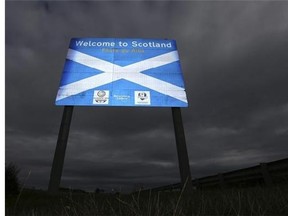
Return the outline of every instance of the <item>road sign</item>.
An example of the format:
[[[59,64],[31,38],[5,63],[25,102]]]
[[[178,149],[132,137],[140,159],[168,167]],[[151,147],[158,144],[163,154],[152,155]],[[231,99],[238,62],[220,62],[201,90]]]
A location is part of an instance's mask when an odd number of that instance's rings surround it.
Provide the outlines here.
[[[187,107],[188,105],[178,53],[175,40],[145,39],[98,38],[75,38],[71,39],[56,100],[56,105],[65,106],[69,105],[84,106],[145,106],[168,107]]]

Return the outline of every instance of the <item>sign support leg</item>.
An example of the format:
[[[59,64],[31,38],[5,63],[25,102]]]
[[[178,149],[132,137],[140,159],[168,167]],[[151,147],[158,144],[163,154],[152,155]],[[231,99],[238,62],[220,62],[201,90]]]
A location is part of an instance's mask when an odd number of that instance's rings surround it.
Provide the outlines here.
[[[185,191],[191,191],[192,189],[192,185],[190,169],[189,161],[186,144],[184,129],[182,120],[181,111],[179,107],[172,107],[172,112],[174,127],[176,142],[178,156],[179,166],[181,181],[182,188],[185,187]]]
[[[50,178],[48,190],[49,193],[56,193],[58,192],[61,180],[62,173],[64,162],[65,155],[67,144],[69,133],[70,127],[73,111],[74,106],[65,106],[64,109],[62,119],[58,136],[57,145],[55,151],[52,167],[50,175]]]

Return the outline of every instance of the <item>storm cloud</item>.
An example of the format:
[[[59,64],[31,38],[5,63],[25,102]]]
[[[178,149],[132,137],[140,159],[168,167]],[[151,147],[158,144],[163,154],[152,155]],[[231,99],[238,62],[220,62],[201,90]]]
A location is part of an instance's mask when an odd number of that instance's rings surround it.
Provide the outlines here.
[[[176,2],[170,1],[106,2],[86,1],[82,2],[54,1],[6,1],[5,52],[6,73],[5,77],[6,141],[6,163],[13,162],[21,168],[21,179],[24,180],[31,171],[26,186],[47,189],[63,108],[54,106],[54,103],[70,39],[74,37],[166,38],[176,39],[184,76],[189,107],[181,109],[184,124],[192,178],[201,177],[283,158],[288,157],[288,72],[288,2]],[[138,185],[149,187],[180,182],[176,149],[171,112],[170,108],[86,107],[75,107],[72,122],[62,178],[62,186],[90,190],[97,188],[124,190],[130,190]]]

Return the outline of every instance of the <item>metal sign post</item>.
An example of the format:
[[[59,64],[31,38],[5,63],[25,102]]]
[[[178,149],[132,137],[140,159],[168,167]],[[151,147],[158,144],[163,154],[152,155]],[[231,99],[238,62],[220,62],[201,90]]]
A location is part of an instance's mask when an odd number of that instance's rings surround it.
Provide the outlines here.
[[[49,193],[57,193],[59,189],[62,173],[64,163],[65,153],[66,150],[69,133],[70,127],[73,111],[74,106],[65,106],[64,109],[60,128],[58,136],[57,144],[55,152],[51,171],[50,176],[50,178],[48,190]]]
[[[181,109],[178,107],[172,107],[172,112],[174,127],[176,142],[178,157],[180,174],[182,187],[183,189],[185,186],[185,191],[189,191],[192,189],[192,185],[190,169],[189,161],[186,144],[184,129],[182,119],[181,113]]]

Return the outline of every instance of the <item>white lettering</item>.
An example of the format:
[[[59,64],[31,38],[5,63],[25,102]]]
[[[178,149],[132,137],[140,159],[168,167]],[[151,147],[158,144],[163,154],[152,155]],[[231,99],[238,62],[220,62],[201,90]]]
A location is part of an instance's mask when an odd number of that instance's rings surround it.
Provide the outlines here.
[[[137,47],[137,41],[132,41],[132,47]]]
[[[83,42],[84,41],[76,41],[76,46],[82,46]]]
[[[86,46],[99,47],[113,47],[115,46],[115,42],[101,42],[97,41],[99,42],[91,41],[76,41],[76,46],[83,46],[88,47]]]
[[[172,48],[172,43],[170,42],[166,43],[148,42],[144,42],[133,41],[132,40],[131,45],[133,48]],[[76,46],[95,47],[103,47],[112,48],[116,46],[115,42],[111,41],[112,42],[106,41],[102,41],[104,42],[98,41],[86,41],[78,40],[80,41],[75,41]],[[126,42],[119,41],[118,44],[121,47],[128,47],[129,44]]]
[[[153,48],[172,48],[172,46],[171,42],[167,43],[161,43],[153,42],[149,42],[143,43],[135,41],[132,41],[132,47],[136,48],[137,47],[141,47],[148,48],[146,47]]]

